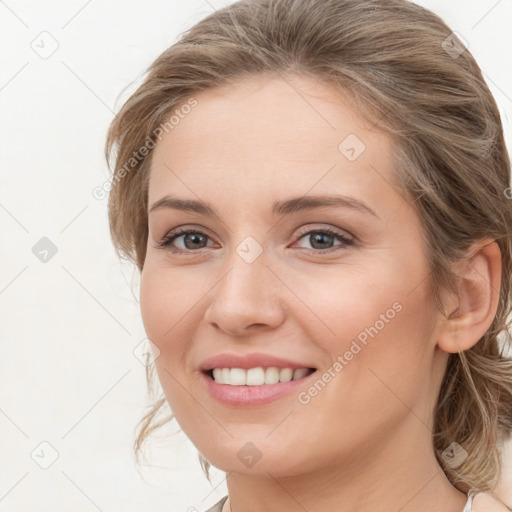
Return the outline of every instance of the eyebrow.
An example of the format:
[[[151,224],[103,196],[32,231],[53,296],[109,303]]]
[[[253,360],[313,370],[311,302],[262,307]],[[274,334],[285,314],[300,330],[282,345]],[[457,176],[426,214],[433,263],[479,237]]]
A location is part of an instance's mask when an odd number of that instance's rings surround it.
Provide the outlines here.
[[[283,201],[277,201],[272,204],[272,215],[288,215],[300,211],[323,207],[342,207],[354,209],[363,212],[368,213],[379,218],[375,211],[360,200],[342,195],[321,195],[317,196],[306,196],[294,198]],[[198,200],[181,199],[169,196],[164,196],[152,205],[148,213],[164,208],[170,208],[183,211],[191,211],[206,216],[212,216],[216,215],[213,209],[207,204]]]

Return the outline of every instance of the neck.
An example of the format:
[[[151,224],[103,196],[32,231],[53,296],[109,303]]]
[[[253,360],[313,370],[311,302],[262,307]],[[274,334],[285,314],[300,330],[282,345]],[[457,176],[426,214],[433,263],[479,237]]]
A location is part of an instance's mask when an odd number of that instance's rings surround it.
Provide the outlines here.
[[[263,471],[258,475],[249,475],[237,473],[228,473],[227,483],[229,497],[222,512],[279,512],[283,510],[290,512],[324,512],[329,509],[344,512],[430,512],[437,510],[448,512],[462,512],[468,497],[451,485],[437,461],[432,448],[431,431],[410,414],[410,424],[385,439],[380,439],[355,453],[343,458],[339,456],[327,466],[313,468],[309,471],[289,476],[272,471]]]

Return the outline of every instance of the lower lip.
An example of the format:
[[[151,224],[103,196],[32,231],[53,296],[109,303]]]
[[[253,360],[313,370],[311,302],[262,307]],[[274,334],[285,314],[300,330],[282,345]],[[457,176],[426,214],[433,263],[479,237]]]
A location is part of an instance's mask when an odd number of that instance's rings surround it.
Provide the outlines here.
[[[253,386],[241,385],[243,386],[237,386],[225,384],[220,384],[216,382],[206,374],[201,372],[201,378],[205,384],[211,396],[223,404],[238,407],[252,407],[265,405],[285,396],[297,391],[307,381],[317,373],[316,371],[304,377],[284,383],[268,384]]]

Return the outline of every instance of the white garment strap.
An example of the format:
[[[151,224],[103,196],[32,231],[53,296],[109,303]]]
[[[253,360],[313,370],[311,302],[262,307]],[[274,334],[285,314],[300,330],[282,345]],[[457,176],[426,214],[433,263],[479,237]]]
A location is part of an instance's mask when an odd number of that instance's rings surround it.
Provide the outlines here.
[[[473,499],[475,494],[473,490],[470,490],[468,493],[468,499],[464,508],[462,512],[471,512],[472,508]]]

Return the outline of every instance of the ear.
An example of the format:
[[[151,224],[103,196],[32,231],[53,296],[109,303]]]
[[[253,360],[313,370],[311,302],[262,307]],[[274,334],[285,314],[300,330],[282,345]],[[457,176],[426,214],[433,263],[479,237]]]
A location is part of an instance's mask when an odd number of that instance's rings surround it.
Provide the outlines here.
[[[447,315],[443,320],[439,331],[437,344],[441,350],[451,353],[467,350],[476,344],[489,328],[495,316],[499,302],[501,278],[501,253],[498,245],[495,241],[487,239],[473,245],[468,252],[468,257],[458,263],[454,270],[458,278],[458,295],[452,298],[448,305]]]

